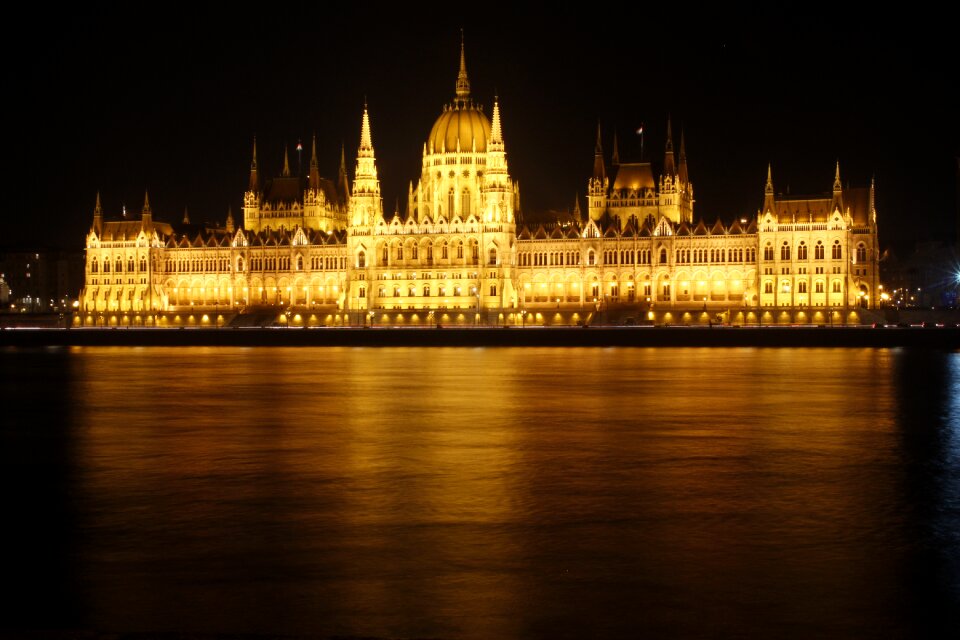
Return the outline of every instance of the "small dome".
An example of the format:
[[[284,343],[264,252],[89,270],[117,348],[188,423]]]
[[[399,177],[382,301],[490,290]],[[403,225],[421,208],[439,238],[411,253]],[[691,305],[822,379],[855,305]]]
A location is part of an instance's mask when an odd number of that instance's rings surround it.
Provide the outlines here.
[[[427,153],[456,152],[458,141],[462,152],[471,152],[475,140],[477,152],[486,152],[491,130],[491,124],[486,115],[479,108],[468,103],[458,102],[444,110],[433,126],[427,142]]]

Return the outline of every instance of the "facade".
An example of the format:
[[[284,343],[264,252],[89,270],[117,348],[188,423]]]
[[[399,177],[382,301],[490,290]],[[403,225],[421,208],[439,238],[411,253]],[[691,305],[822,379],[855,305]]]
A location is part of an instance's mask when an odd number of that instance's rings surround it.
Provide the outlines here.
[[[837,165],[832,191],[818,198],[777,197],[769,168],[762,207],[755,217],[726,225],[696,219],[683,135],[675,158],[670,129],[659,179],[650,163],[620,163],[615,145],[609,172],[598,132],[593,175],[587,180],[588,212],[539,224],[518,224],[519,190],[509,173],[499,102],[495,98],[490,117],[472,100],[462,47],[454,99],[444,107],[423,146],[421,176],[410,184],[405,213],[384,214],[369,112],[365,104],[353,184],[348,181],[342,149],[339,176],[333,181],[320,177],[314,140],[308,176],[291,176],[287,159],[280,176],[266,180],[258,166],[255,143],[240,227],[229,213],[224,226],[214,228],[154,221],[147,198],[139,220],[105,221],[98,196],[87,244],[86,273],[76,325],[186,325],[243,324],[245,318],[291,325],[576,324],[612,322],[677,323],[860,322],[878,298],[877,231],[873,188],[842,189]]]

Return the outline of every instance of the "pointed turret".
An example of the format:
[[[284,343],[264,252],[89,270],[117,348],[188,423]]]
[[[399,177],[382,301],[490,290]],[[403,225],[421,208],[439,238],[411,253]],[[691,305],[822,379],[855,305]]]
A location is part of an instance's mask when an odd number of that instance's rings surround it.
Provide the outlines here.
[[[689,180],[685,147],[685,135],[683,129],[681,129],[681,133],[679,157],[679,166],[678,173],[679,181],[684,184],[688,184]]]
[[[259,184],[257,162],[256,137],[254,137],[253,144],[252,158],[248,188],[248,191],[253,192],[257,192],[259,189]]]
[[[320,178],[319,169],[316,146],[316,134],[313,135],[311,149],[311,158],[309,168],[309,188],[315,190],[319,190],[320,186]]]
[[[368,109],[365,102],[362,119],[361,139],[358,151],[356,168],[352,195],[350,199],[351,217],[352,224],[357,226],[373,224],[377,219],[383,217],[383,208],[372,140],[370,119]]]
[[[465,48],[464,43],[463,32],[461,29],[461,39],[460,66],[456,86],[456,100],[461,103],[468,101],[470,96],[470,85],[466,70],[465,57]]]
[[[359,150],[359,157],[374,157],[374,151],[372,141],[372,137],[368,109],[365,101],[362,121],[361,138]]]
[[[152,211],[150,206],[148,193],[145,189],[145,197],[144,204],[142,210],[142,228],[150,228],[152,225]]]
[[[285,144],[284,149],[284,160],[282,173],[282,177],[290,177],[291,173],[290,171],[289,162],[288,148]]]
[[[495,96],[493,108],[491,132],[491,138],[490,140],[491,144],[503,144],[500,113],[498,98],[499,97]]]
[[[232,206],[228,206],[228,212],[225,225],[226,231],[231,234],[235,232],[235,223],[234,218],[232,212]]]
[[[92,228],[99,236],[102,230],[102,210],[100,192],[98,191],[96,195],[96,201],[94,211]]]
[[[836,161],[835,178],[833,184],[833,198],[831,206],[831,210],[839,210],[843,213],[842,192],[842,187],[840,177],[840,173],[839,160]]]
[[[672,140],[672,128],[670,116],[668,114],[667,133],[667,139],[665,147],[664,168],[663,172],[665,176],[672,176],[676,175],[673,143]]]
[[[762,212],[767,213],[767,212],[775,214],[775,199],[774,188],[772,180],[772,168],[770,163],[768,163],[768,170],[765,188],[765,194]]]
[[[612,162],[612,166],[619,166],[620,162],[618,147],[618,140],[617,135],[615,130],[613,140]]]
[[[191,224],[190,220],[188,208],[185,204],[184,211],[182,221],[183,224]]]
[[[597,134],[595,149],[595,155],[593,177],[594,178],[602,182],[606,177],[603,155],[601,136],[601,125],[598,119]]]
[[[875,177],[872,175],[869,191],[868,213],[870,217],[871,222],[875,224],[876,220],[875,199]]]
[[[342,142],[341,144],[341,152],[340,163],[338,173],[337,186],[341,199],[341,204],[345,204],[348,202],[350,194],[350,188],[345,159],[345,148]]]
[[[578,192],[575,196],[574,206],[573,211],[573,215],[574,219],[578,221],[582,220],[582,215],[579,198]]]

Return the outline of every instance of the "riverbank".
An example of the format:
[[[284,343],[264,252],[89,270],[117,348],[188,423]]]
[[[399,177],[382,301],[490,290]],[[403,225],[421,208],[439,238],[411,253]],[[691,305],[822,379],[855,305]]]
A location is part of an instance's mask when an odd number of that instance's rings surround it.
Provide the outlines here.
[[[726,327],[593,327],[586,328],[572,327],[385,328],[201,328],[159,329],[155,328],[7,329],[0,331],[0,346],[13,347],[78,346],[438,346],[544,347],[581,346],[612,347],[893,347],[929,348],[955,350],[960,348],[960,329],[953,327]]]

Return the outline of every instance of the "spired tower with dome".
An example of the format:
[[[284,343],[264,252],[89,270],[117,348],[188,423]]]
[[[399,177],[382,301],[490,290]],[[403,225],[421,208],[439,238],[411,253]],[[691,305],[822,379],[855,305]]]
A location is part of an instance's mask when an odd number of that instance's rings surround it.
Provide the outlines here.
[[[471,98],[463,42],[454,100],[444,107],[423,146],[422,169],[416,188],[410,183],[406,215],[383,216],[376,179],[369,117],[365,109],[353,196],[350,203],[349,254],[353,265],[346,305],[359,313],[375,310],[385,313],[403,311],[444,311],[448,321],[486,321],[515,307],[517,302],[513,284],[516,243],[515,212],[518,208],[517,189],[508,172],[499,103],[495,97],[491,120]]]

